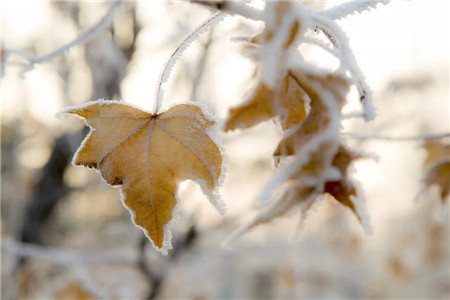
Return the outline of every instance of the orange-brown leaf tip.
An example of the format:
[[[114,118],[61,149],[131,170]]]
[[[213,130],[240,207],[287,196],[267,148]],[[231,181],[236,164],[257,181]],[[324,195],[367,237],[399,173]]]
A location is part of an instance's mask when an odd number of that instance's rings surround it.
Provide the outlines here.
[[[83,117],[91,130],[79,148],[74,158],[74,164],[97,168],[106,182],[112,185],[122,185],[124,206],[130,211],[134,224],[141,228],[157,249],[164,253],[171,248],[170,239],[170,227],[174,208],[177,203],[176,193],[179,183],[189,179],[199,182],[207,195],[216,197],[216,192],[223,176],[223,159],[221,151],[213,138],[211,130],[215,123],[198,105],[184,104],[177,105],[157,115],[153,115],[125,103],[116,101],[96,101],[77,108],[68,108],[65,112]],[[211,200],[218,210],[224,210],[224,203],[215,198]]]

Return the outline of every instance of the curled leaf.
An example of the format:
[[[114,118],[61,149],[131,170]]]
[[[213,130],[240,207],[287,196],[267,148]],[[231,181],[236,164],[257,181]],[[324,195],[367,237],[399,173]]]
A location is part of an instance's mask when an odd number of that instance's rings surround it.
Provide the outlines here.
[[[63,112],[82,117],[91,129],[76,154],[72,163],[98,169],[105,181],[111,185],[121,185],[123,193],[123,204],[131,213],[134,224],[141,228],[157,249],[164,252],[171,247],[170,240],[171,236],[168,226],[173,216],[173,210],[177,202],[176,194],[178,185],[181,181],[189,179],[197,181],[219,211],[224,212],[224,205],[215,193],[221,178],[223,161],[220,149],[211,137],[209,131],[215,123],[207,117],[199,106],[183,104],[177,105],[160,114],[151,114],[121,102],[100,100],[75,108],[69,108]]]
[[[443,159],[449,159],[450,157],[450,144],[444,144],[437,141],[430,140],[425,142],[423,146],[426,151],[427,156],[425,162],[426,166],[427,165],[434,163]]]
[[[225,130],[227,131],[239,128],[248,128],[266,120],[273,118],[278,117],[284,130],[288,129],[295,125],[300,123],[305,117],[306,113],[305,106],[305,102],[308,101],[306,93],[302,90],[293,76],[289,73],[283,78],[281,88],[273,89],[261,82],[254,93],[246,103],[236,108],[230,109],[229,117],[225,125]]]

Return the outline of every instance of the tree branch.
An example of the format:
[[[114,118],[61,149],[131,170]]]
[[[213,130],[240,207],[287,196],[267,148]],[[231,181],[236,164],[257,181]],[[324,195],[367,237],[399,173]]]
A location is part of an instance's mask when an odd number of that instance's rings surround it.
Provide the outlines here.
[[[146,278],[149,285],[149,290],[147,294],[144,298],[150,300],[155,299],[159,296],[170,267],[179,257],[183,253],[189,250],[191,246],[195,243],[198,237],[198,232],[194,224],[192,225],[184,235],[177,240],[172,250],[166,258],[165,264],[163,270],[157,273],[151,269],[146,260],[145,253],[146,246],[148,243],[147,237],[143,235],[139,242],[138,246],[139,254],[137,264],[138,268]]]

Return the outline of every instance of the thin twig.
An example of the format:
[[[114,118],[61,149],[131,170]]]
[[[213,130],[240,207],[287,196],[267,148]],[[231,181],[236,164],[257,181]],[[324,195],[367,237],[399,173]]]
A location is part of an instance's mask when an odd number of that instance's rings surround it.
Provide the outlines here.
[[[9,55],[14,54],[19,56],[25,59],[28,63],[23,64],[23,69],[20,74],[22,75],[33,69],[34,65],[42,63],[49,61],[58,56],[59,56],[68,51],[73,47],[84,43],[90,38],[100,31],[104,27],[110,24],[115,11],[120,5],[125,2],[122,0],[114,1],[104,16],[95,24],[80,34],[77,38],[66,44],[46,54],[35,57],[30,57],[28,54],[21,50],[12,50],[3,48],[4,53],[3,56],[3,61],[5,61]]]
[[[363,140],[374,140],[395,141],[393,142],[400,141],[398,142],[407,141],[411,141],[430,140],[434,140],[446,138],[450,137],[450,133],[434,134],[417,135],[413,136],[395,137],[390,136],[372,135],[367,135],[355,133],[342,133],[341,135],[356,139]]]
[[[373,120],[375,113],[372,103],[372,92],[365,79],[365,77],[358,65],[355,57],[350,47],[348,38],[345,33],[332,19],[315,14],[312,14],[311,17],[317,27],[321,29],[340,52],[341,54],[341,68],[345,68],[349,71],[360,96],[360,101],[363,106],[364,118],[368,121]]]
[[[338,51],[330,45],[329,45],[325,42],[313,37],[304,37],[302,40],[303,43],[306,43],[314,45],[319,47],[326,51],[337,58],[339,58],[339,54]]]

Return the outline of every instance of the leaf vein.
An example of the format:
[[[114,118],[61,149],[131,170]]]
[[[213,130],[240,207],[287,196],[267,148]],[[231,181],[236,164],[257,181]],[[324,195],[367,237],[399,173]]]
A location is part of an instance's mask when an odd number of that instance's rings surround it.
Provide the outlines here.
[[[145,122],[144,122],[138,126],[137,126],[135,130],[134,130],[127,136],[125,138],[115,145],[108,150],[104,152],[98,161],[97,165],[100,166],[100,165],[107,156],[113,151],[128,140],[136,134],[148,124],[150,120],[149,120]]]
[[[167,130],[160,122],[156,121],[157,125],[169,136],[176,141],[181,144],[193,154],[203,166],[209,172],[212,179],[214,180],[215,177],[212,171],[208,166],[206,162],[201,158],[187,145],[174,135]]]
[[[152,206],[153,213],[155,218],[156,231],[157,235],[157,244],[161,238],[160,233],[158,218],[155,207],[153,196],[152,185],[150,173],[151,164],[150,163],[150,154],[147,161],[147,173],[149,184],[150,201]],[[147,149],[149,153],[150,151],[151,133],[155,122],[151,122],[149,128],[148,127],[147,145]]]

